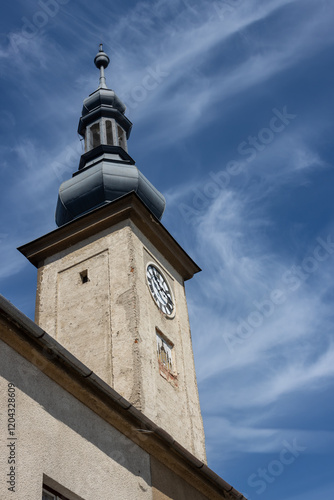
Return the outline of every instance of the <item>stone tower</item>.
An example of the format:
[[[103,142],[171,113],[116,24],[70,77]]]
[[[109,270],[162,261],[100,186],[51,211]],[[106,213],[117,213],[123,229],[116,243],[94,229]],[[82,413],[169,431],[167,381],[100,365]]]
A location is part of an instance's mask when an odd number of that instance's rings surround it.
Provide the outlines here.
[[[195,456],[205,461],[205,441],[196,380],[184,282],[200,270],[160,222],[165,206],[164,198],[137,168],[126,150],[132,124],[124,115],[126,108],[114,91],[107,88],[104,72],[110,62],[101,45],[94,62],[100,71],[100,86],[84,102],[78,130],[85,141],[85,152],[81,157],[78,171],[60,187],[56,213],[57,229],[19,249],[38,269],[36,321],[41,327],[127,400],[170,434]]]

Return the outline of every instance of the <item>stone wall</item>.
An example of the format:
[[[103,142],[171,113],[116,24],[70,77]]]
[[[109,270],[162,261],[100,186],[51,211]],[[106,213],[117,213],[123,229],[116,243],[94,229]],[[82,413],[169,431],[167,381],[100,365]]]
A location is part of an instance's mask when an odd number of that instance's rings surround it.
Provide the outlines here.
[[[186,299],[183,279],[152,244],[129,219],[47,259],[39,269],[36,311],[36,322],[46,331],[141,411],[170,434],[193,454],[202,460],[206,461],[204,433],[197,388]],[[156,305],[150,293],[146,278],[146,265],[151,262],[160,269],[170,286],[175,302],[175,314],[172,318],[164,315]],[[156,332],[163,335],[173,345],[174,367],[174,383],[160,371],[157,354]]]
[[[42,499],[42,486],[44,482],[72,500],[110,500],[129,499],[148,500],[152,498],[150,466],[150,456],[138,446],[67,392],[6,344],[0,341],[0,397],[1,401],[0,426],[0,498],[4,500],[14,499],[37,500]],[[7,425],[7,397],[8,383],[15,385],[15,436],[9,437]],[[8,490],[7,476],[9,469],[8,459],[11,442],[15,443],[15,492]]]

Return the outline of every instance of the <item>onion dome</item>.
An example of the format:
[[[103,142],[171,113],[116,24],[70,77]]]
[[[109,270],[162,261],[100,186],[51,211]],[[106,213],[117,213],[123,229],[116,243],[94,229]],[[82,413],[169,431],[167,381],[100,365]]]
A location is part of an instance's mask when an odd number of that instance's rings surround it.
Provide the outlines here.
[[[101,43],[99,51],[94,60],[96,66],[100,71],[99,88],[84,100],[82,112],[79,122],[78,132],[85,140],[85,153],[81,156],[78,171],[73,174],[72,178],[66,181],[60,186],[56,214],[56,224],[61,226],[94,209],[111,202],[133,190],[158,220],[162,217],[165,207],[165,200],[163,196],[145,177],[135,165],[135,161],[128,155],[127,142],[131,132],[132,124],[125,115],[126,107],[113,90],[107,88],[104,70],[109,65],[110,59],[104,51]]]

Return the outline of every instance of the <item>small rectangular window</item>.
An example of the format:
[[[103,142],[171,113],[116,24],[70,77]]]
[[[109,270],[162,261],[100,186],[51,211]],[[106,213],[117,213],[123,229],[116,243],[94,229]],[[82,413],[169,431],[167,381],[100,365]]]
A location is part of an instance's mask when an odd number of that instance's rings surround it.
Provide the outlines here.
[[[174,346],[172,342],[168,341],[166,337],[158,330],[156,330],[157,355],[158,361],[159,371],[160,375],[173,385],[178,388],[178,381],[177,374],[175,366],[174,351]]]
[[[83,284],[88,282],[89,281],[88,276],[88,270],[83,270],[85,271],[80,272],[81,281]]]
[[[97,123],[93,125],[92,125],[90,130],[91,132],[91,140],[92,148],[94,148],[100,145],[101,144],[100,133],[100,125],[101,124]]]
[[[58,493],[51,488],[47,487],[48,486],[43,486],[42,496],[42,500],[69,500],[69,499],[59,493]]]
[[[117,127],[118,131],[118,140],[119,146],[123,148],[124,150],[126,149],[125,136],[124,130],[120,127],[119,126]]]
[[[42,500],[57,500],[57,497],[54,495],[48,492],[44,489],[43,488],[43,493]]]
[[[112,126],[112,122],[110,120],[106,120],[106,132],[107,144],[110,145],[114,145],[113,138]]]
[[[172,356],[172,346],[169,344],[157,333],[157,349],[158,359],[163,366],[167,369],[171,371],[172,371],[173,367]]]

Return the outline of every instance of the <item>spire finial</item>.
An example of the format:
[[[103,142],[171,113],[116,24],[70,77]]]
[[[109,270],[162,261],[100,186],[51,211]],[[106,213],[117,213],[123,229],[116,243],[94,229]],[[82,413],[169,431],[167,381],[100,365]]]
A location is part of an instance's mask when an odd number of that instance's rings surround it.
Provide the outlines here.
[[[108,56],[103,50],[103,45],[102,42],[99,46],[99,51],[95,57],[94,62],[97,68],[100,69],[100,73],[99,86],[98,88],[102,88],[106,89],[107,88],[105,76],[104,71],[104,69],[108,67],[110,60]]]

